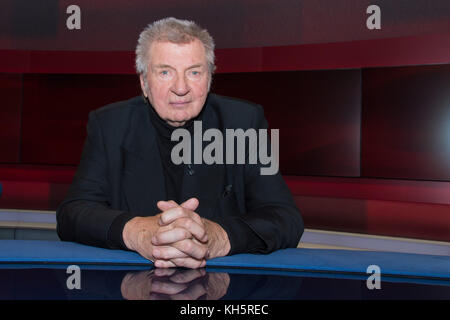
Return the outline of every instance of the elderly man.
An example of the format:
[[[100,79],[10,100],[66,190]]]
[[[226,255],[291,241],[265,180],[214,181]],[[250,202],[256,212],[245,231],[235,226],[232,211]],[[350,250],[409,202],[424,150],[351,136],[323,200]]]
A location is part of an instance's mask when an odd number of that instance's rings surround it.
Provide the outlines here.
[[[260,106],[234,99],[223,97],[209,93],[214,68],[214,43],[207,31],[189,21],[167,18],[150,24],[140,35],[136,51],[136,68],[139,75],[143,96],[109,105],[90,113],[87,129],[87,137],[79,166],[68,195],[57,211],[57,229],[59,237],[63,240],[116,249],[134,250],[160,268],[177,267],[199,268],[205,266],[207,259],[238,253],[268,253],[281,248],[296,247],[303,232],[302,218],[279,172],[273,175],[260,175],[261,163],[219,164],[175,164],[171,156],[176,142],[171,139],[174,129],[184,129],[193,134],[194,122],[201,121],[203,128],[230,129],[267,129],[267,124]]]

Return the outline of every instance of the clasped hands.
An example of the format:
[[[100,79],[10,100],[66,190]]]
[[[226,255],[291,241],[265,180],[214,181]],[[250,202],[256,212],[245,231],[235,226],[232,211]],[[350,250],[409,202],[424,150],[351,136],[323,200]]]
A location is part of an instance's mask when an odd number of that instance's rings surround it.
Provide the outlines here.
[[[174,201],[160,201],[156,204],[162,213],[149,217],[136,217],[127,222],[123,231],[124,242],[128,248],[137,252],[144,257],[154,262],[154,266],[158,268],[184,267],[189,268],[203,268],[206,264],[206,260],[220,256],[225,256],[230,251],[230,244],[226,233],[221,226],[214,222],[200,217],[195,211],[200,203],[196,198],[191,198],[179,205]]]

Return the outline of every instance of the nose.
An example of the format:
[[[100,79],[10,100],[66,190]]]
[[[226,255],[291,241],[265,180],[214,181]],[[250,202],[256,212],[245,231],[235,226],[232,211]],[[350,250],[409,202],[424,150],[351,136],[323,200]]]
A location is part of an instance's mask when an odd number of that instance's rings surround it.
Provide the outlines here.
[[[190,91],[189,86],[185,78],[186,77],[180,76],[182,77],[177,77],[174,83],[173,82],[172,90],[175,94],[179,96],[183,96],[187,94]]]

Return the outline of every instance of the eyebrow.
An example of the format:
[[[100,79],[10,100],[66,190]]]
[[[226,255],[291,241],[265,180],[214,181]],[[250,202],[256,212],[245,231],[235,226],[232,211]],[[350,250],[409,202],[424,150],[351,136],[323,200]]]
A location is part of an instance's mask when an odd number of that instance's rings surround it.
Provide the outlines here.
[[[156,68],[168,68],[175,69],[172,66],[165,64],[159,64],[154,67]],[[193,65],[187,68],[187,69],[191,69],[200,67],[204,66],[201,64],[197,64]]]
[[[191,69],[200,67],[204,66],[201,64],[197,64],[193,65],[186,69]]]
[[[155,68],[173,68],[169,65],[163,64],[158,64],[160,65],[156,65]]]

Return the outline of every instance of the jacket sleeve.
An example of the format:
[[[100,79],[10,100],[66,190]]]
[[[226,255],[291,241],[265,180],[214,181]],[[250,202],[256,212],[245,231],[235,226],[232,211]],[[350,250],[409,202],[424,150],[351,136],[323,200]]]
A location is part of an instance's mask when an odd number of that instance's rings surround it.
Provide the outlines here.
[[[125,223],[134,216],[126,212],[110,209],[110,185],[108,179],[108,161],[100,125],[96,115],[96,111],[92,111],[89,115],[89,119],[87,127],[87,136],[79,165],[66,198],[57,209],[57,233],[61,240],[78,242],[89,245],[110,248],[123,248],[124,245],[117,231],[121,231]]]
[[[304,224],[299,210],[279,170],[275,174],[267,175],[261,175],[261,168],[269,166],[263,165],[259,161],[255,164],[249,164],[248,157],[245,167],[245,202],[246,210],[245,214],[222,219],[220,223],[227,233],[231,244],[230,254],[243,253],[261,253],[265,254],[280,249],[292,247],[297,247],[304,230]],[[258,106],[256,116],[252,128],[259,129],[267,129],[268,125],[264,115],[262,107]],[[267,142],[267,151],[271,150],[269,136]]]

